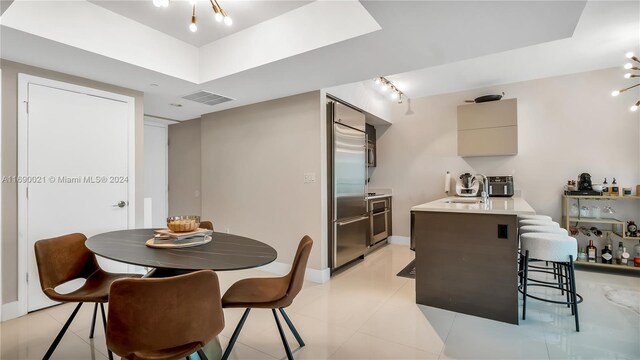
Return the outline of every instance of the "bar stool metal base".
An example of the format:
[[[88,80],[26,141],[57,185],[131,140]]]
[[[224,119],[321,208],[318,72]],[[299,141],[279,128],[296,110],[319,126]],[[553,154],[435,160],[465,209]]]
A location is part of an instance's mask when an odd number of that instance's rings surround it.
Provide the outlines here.
[[[520,284],[518,287],[518,291],[523,294],[523,302],[522,319],[526,320],[526,308],[527,298],[530,298],[546,302],[566,305],[571,308],[571,314],[575,316],[575,321],[576,331],[579,332],[579,325],[578,304],[583,301],[582,296],[577,293],[575,282],[575,274],[573,257],[569,255],[569,262],[553,262],[554,267],[553,272],[546,270],[531,270],[531,272],[538,272],[552,274],[556,277],[557,281],[552,282],[529,278],[530,266],[529,252],[527,250],[521,260],[521,271],[519,271]],[[543,287],[560,290],[562,295],[566,295],[566,301],[561,301],[544,298],[528,294],[528,287],[532,286]]]

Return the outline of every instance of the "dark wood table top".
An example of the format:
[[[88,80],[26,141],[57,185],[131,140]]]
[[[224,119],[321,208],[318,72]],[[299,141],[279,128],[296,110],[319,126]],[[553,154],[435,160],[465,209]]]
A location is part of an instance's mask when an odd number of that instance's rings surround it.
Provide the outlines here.
[[[147,247],[144,243],[154,235],[154,229],[134,229],[109,232],[96,235],[86,240],[85,244],[89,250],[100,256],[125,263],[161,269],[194,270],[210,269],[215,271],[238,270],[262,266],[272,262],[276,259],[277,253],[274,248],[257,240],[230,234],[214,232],[212,236],[212,241],[206,244],[193,247],[177,249],[159,249]]]

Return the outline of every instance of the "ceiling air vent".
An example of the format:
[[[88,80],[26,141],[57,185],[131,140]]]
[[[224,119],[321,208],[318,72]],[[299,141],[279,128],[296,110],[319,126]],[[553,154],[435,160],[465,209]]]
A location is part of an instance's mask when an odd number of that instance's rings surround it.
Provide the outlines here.
[[[201,91],[185,96],[181,98],[212,106],[234,100],[234,99],[226,97],[220,95],[205,91]]]

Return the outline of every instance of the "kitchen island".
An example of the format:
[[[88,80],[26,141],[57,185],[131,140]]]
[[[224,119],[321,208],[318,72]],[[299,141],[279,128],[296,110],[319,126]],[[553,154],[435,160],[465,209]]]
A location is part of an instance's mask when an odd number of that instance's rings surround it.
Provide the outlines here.
[[[480,203],[480,198],[468,198],[448,197],[413,207],[411,211],[411,228],[416,254],[416,303],[421,304],[509,323],[518,324],[517,257],[518,241],[517,236],[519,214],[536,214],[529,204],[520,197],[506,198],[490,198],[487,204]]]

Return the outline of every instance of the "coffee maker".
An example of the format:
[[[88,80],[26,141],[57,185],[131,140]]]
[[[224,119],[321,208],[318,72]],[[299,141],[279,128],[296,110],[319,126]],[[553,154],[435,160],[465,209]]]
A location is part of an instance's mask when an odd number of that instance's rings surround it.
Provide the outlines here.
[[[593,190],[592,187],[591,175],[588,173],[583,173],[579,175],[578,186],[578,190]]]

